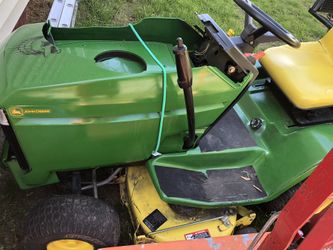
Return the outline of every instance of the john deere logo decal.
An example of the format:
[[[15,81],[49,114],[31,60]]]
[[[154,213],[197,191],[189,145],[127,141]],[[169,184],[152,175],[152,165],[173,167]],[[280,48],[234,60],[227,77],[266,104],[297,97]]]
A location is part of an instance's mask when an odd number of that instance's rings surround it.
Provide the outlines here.
[[[13,116],[23,116],[24,112],[22,108],[17,108],[15,107],[10,109],[10,114]]]
[[[26,108],[14,107],[9,109],[9,112],[11,116],[19,117],[24,115],[27,114],[46,114],[51,113],[51,110],[49,109],[38,109]]]

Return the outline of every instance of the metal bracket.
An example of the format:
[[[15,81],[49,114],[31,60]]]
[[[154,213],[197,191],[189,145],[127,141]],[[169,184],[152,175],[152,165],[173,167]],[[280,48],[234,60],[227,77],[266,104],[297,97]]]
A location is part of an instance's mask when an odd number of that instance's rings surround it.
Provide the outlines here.
[[[240,216],[240,220],[239,218],[236,222],[236,227],[240,227],[238,226],[244,227],[249,226],[253,221],[256,217],[256,213],[252,212],[254,211],[249,210],[244,207],[237,207],[237,211]]]
[[[75,23],[76,15],[78,7],[78,0],[55,0],[52,6],[47,20],[49,21],[52,27],[68,28],[73,27],[74,27]]]

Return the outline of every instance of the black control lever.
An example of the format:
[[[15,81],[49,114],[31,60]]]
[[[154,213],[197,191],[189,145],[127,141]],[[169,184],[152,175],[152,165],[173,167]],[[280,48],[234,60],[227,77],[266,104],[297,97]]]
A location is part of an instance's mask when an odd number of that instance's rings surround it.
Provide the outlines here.
[[[195,132],[195,117],[193,97],[192,90],[192,70],[189,56],[186,45],[184,45],[182,38],[177,38],[177,44],[174,48],[173,51],[175,55],[179,87],[183,89],[187,114],[188,128],[188,136],[184,140],[184,148],[187,149],[193,147],[195,142],[196,137]]]

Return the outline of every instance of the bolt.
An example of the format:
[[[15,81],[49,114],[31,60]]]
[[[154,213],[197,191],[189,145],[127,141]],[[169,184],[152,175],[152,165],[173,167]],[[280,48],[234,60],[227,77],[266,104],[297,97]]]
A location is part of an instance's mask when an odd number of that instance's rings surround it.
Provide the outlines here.
[[[231,225],[231,223],[228,216],[222,216],[222,218],[220,219],[222,222],[226,227],[230,227]]]
[[[228,74],[231,75],[235,73],[236,71],[236,67],[232,66],[229,66],[228,69]]]
[[[251,119],[250,123],[250,127],[255,130],[256,130],[262,127],[263,123],[263,120],[259,118],[255,118]]]
[[[182,48],[184,46],[183,39],[180,37],[178,37],[177,40],[177,44],[178,48]]]

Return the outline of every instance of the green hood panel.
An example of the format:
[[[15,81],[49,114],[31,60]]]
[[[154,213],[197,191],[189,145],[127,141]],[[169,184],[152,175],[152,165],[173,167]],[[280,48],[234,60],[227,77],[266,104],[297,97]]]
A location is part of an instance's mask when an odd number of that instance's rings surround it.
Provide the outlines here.
[[[94,58],[99,54],[106,51],[124,51],[135,54],[144,59],[148,69],[142,75],[151,75],[158,74],[160,70],[137,40],[128,27],[110,28],[102,28],[52,29],[52,35],[55,42],[55,47],[44,38],[42,31],[43,24],[32,24],[19,28],[0,50],[0,71],[1,75],[0,96],[0,105],[5,103],[11,94],[22,89],[44,87],[62,84],[80,83],[105,79],[131,78],[131,75],[108,70],[96,65]],[[174,60],[172,52],[172,45],[180,34],[188,43],[190,48],[195,48],[202,38],[186,23],[177,19],[147,18],[135,26],[145,41],[152,41],[148,45],[154,53],[165,65],[170,71],[174,72]],[[163,23],[164,30],[160,28]]]
[[[55,42],[55,46],[43,37],[42,24],[25,25],[17,30],[0,50],[0,105],[6,112],[19,144],[29,164],[30,170],[19,177],[22,187],[36,186],[55,179],[54,172],[114,165],[145,160],[149,158],[155,146],[160,116],[162,95],[162,73],[158,66],[132,33],[128,27],[108,28],[52,29],[51,34]],[[178,87],[174,55],[172,49],[177,37],[182,36],[189,49],[197,49],[203,37],[181,20],[156,18],[144,20],[134,26],[155,55],[165,67],[167,72],[167,97],[165,118],[160,150],[163,153],[182,152],[183,139],[187,132],[187,122],[183,91]],[[193,67],[193,92],[196,116],[196,127],[198,136],[220,116],[252,79],[251,73],[240,83],[235,83],[216,68],[209,66]],[[125,58],[117,57],[108,61],[104,56],[111,52],[125,54]]]

